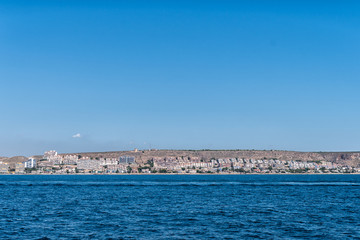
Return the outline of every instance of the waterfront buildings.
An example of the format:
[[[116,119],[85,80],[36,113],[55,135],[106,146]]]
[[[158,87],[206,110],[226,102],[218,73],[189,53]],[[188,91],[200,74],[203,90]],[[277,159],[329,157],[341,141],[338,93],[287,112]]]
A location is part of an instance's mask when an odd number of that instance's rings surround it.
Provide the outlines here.
[[[84,173],[115,174],[113,173],[216,173],[349,173],[360,172],[359,168],[349,166],[327,161],[318,161],[286,160],[274,158],[246,158],[242,157],[216,158],[207,158],[199,156],[178,156],[174,155],[161,157],[137,158],[140,154],[136,152],[125,155],[105,157],[100,154],[88,155],[83,156],[74,154],[59,154],[53,150],[44,153],[43,157],[36,159],[32,157],[26,161],[14,164],[0,163],[0,173],[36,173],[40,174],[44,173],[51,174]]]
[[[99,160],[85,159],[79,159],[77,162],[77,167],[79,170],[92,171],[100,170],[101,162]]]

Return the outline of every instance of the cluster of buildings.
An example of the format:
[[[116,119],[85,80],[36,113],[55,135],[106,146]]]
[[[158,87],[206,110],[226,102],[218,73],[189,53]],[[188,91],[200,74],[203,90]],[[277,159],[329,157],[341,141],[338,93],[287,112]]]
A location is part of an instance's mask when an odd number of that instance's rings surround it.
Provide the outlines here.
[[[121,156],[117,158],[98,158],[82,157],[79,155],[60,155],[54,150],[44,152],[43,158],[41,159],[30,158],[25,161],[12,164],[10,163],[0,162],[0,174],[7,174],[11,173],[20,174],[33,173],[31,174],[56,173],[60,174],[77,173],[130,173],[134,171],[132,167],[136,167],[135,158],[131,156]]]
[[[117,158],[99,158],[83,157],[80,155],[59,155],[56,151],[52,150],[44,153],[43,159],[39,160],[37,166],[37,171],[40,173],[131,173],[132,169],[131,165],[135,164],[135,158],[130,156],[121,156]]]
[[[155,170],[164,169],[171,171],[184,171],[187,169],[202,169],[207,171],[208,170],[212,169],[213,167],[212,163],[200,158],[201,157],[186,157],[180,156],[182,157],[164,157],[166,158],[157,157],[152,159],[154,168]]]
[[[360,172],[360,169],[349,166],[346,166],[326,161],[305,161],[299,160],[293,161],[281,160],[273,158],[271,159],[220,158],[207,159],[200,157],[189,156],[167,157],[153,157],[144,162],[144,160],[137,162],[134,156],[123,156],[107,158],[101,157],[86,157],[79,155],[60,155],[54,150],[44,152],[42,159],[29,158],[25,161],[13,164],[0,162],[0,174],[7,174],[11,173],[20,174],[30,173],[41,174],[45,173],[50,174],[89,173],[109,174],[116,173],[229,173],[233,172],[244,173],[349,173]]]
[[[211,159],[210,161],[206,161],[198,157],[171,157],[167,158],[154,158],[154,167],[160,169],[165,169],[171,172],[199,173],[232,172],[257,173],[335,173],[360,172],[360,169],[349,166],[345,166],[326,161],[314,161],[310,162],[298,160],[292,161],[273,159],[247,159],[241,158]]]
[[[334,163],[325,161],[316,161],[310,162],[298,160],[294,161],[281,160],[275,159],[244,159],[232,158],[230,159],[222,159],[212,160],[215,166],[222,170],[224,169],[239,170],[246,172],[258,172],[263,173],[272,172],[276,173],[297,172],[310,172],[314,173],[319,172],[337,172],[346,171],[352,169],[351,167],[345,166],[344,167]]]
[[[29,159],[25,161],[12,164],[4,162],[0,162],[0,174],[18,173],[22,174],[27,172],[26,171],[36,170],[36,159],[32,158],[29,158]]]

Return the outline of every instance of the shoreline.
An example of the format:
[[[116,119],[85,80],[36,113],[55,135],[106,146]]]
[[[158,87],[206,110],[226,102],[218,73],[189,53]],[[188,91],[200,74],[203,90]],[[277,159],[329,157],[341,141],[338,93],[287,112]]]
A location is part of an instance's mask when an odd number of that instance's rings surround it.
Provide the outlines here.
[[[218,176],[237,175],[245,176],[248,175],[260,175],[264,176],[269,175],[324,175],[360,175],[360,173],[248,173],[244,174],[234,173],[215,173],[211,174],[207,173],[148,173],[117,173],[111,174],[89,173],[80,173],[72,174],[74,173],[65,174],[61,174],[53,173],[51,174],[45,173],[43,174],[0,174],[0,176],[39,176],[43,175],[48,176],[99,176],[146,176],[173,175],[171,176],[178,175],[184,175],[188,176],[195,175],[213,176],[220,175]]]

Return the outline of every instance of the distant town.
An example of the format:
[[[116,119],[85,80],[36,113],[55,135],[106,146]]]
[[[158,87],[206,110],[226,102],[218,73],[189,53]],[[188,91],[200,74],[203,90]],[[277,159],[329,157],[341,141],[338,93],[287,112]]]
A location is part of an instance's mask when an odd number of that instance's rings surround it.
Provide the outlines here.
[[[168,173],[177,174],[276,174],[308,173],[310,174],[323,173],[360,173],[360,167],[338,161],[327,161],[315,155],[306,155],[307,159],[286,160],[283,158],[293,158],[299,155],[295,152],[275,151],[271,154],[279,157],[261,157],[261,151],[248,151],[249,153],[242,151],[234,152],[224,151],[220,155],[227,154],[233,156],[229,157],[210,157],[213,155],[219,155],[216,151],[204,151],[204,155],[201,151],[160,151],[154,150],[140,151],[136,149],[133,151],[124,152],[100,153],[59,154],[54,150],[47,151],[41,156],[36,156],[27,158],[23,161],[13,162],[0,161],[0,174],[160,174],[164,174]],[[339,159],[346,158],[341,155]],[[122,153],[128,153],[128,155],[122,155]],[[244,157],[245,154],[252,157]]]

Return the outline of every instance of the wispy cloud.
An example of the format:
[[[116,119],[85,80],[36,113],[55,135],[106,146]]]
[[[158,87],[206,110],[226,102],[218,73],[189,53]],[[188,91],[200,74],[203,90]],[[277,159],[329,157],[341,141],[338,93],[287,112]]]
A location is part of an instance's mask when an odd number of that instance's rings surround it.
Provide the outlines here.
[[[71,137],[74,138],[80,138],[81,136],[81,134],[79,133],[76,134]]]

